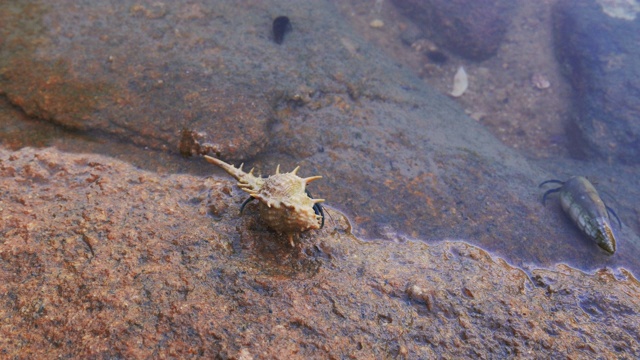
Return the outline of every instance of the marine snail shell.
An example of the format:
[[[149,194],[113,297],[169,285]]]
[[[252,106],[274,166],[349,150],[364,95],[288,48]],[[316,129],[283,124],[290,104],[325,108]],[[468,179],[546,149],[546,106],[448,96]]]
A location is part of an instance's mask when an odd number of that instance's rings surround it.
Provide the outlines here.
[[[253,176],[253,169],[248,173],[242,172],[242,165],[238,168],[210,156],[204,156],[207,161],[220,167],[237,180],[240,188],[245,191],[253,198],[259,200],[259,212],[262,220],[266,226],[279,233],[286,234],[291,245],[294,246],[293,238],[295,234],[314,229],[320,229],[322,224],[322,216],[316,213],[314,205],[326,201],[323,199],[311,199],[306,190],[306,185],[311,182],[322,178],[322,176],[315,176],[304,178],[297,176],[298,167],[288,173],[280,173],[278,164],[276,174],[265,178]]]

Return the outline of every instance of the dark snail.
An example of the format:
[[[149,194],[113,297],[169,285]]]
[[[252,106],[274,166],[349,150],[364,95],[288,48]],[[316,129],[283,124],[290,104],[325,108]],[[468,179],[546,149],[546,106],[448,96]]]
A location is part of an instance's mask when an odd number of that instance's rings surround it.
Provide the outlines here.
[[[273,32],[274,40],[277,44],[281,44],[284,39],[285,33],[292,30],[292,26],[290,21],[288,17],[284,16],[279,16],[274,19],[272,27]]]

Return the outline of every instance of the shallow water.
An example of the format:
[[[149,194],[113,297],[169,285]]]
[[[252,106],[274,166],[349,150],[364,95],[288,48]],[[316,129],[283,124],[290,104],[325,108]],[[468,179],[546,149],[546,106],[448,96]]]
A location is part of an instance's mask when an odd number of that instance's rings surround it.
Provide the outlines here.
[[[531,160],[562,179],[578,173],[589,177],[604,194],[603,199],[615,209],[623,224],[622,230],[614,227],[618,241],[618,250],[615,255],[609,256],[583,235],[562,211],[556,196],[550,196],[545,207],[540,203],[544,189],[538,189],[534,181],[525,197],[536,204],[537,217],[549,222],[549,227],[557,237],[547,239],[547,242],[523,242],[510,245],[506,252],[504,245],[496,246],[478,241],[472,237],[459,237],[460,230],[434,228],[435,231],[423,234],[420,225],[400,231],[389,223],[412,223],[400,213],[380,214],[377,223],[366,222],[364,226],[358,218],[359,209],[352,209],[334,199],[329,199],[326,224],[331,225],[331,214],[334,208],[344,211],[351,219],[354,233],[362,238],[382,238],[392,242],[419,241],[434,243],[444,240],[461,240],[481,247],[517,266],[527,269],[541,267],[552,267],[556,263],[564,263],[588,272],[604,267],[616,269],[622,267],[637,274],[640,269],[638,262],[640,251],[640,243],[636,234],[638,225],[635,215],[634,205],[639,198],[637,181],[640,177],[636,166],[614,166],[563,159]],[[5,125],[0,136],[4,145],[15,149],[26,146],[37,147],[55,147],[65,152],[105,154],[147,170],[160,173],[188,173],[203,176],[226,176],[198,158],[185,158],[179,155],[142,148],[102,136],[97,138],[61,129],[49,123],[25,118],[17,110],[9,107],[5,101],[0,118]],[[532,247],[549,249],[541,254],[554,254],[554,247],[561,256],[540,258],[530,251]],[[263,159],[247,164],[259,166],[261,160],[270,163],[282,161],[271,159]],[[486,234],[491,235],[494,224],[484,224]],[[314,189],[314,193],[324,197],[324,192]],[[572,252],[573,258],[560,257]],[[616,176],[602,176],[602,174],[616,174]]]
[[[303,162],[303,172],[319,173],[326,177],[312,189],[315,196],[329,199],[327,205],[343,211],[351,218],[355,234],[364,239],[381,238],[396,242],[411,241],[437,242],[447,239],[463,240],[485,249],[515,265],[527,268],[565,263],[586,271],[592,271],[604,267],[629,269],[636,275],[640,274],[640,228],[636,206],[640,201],[640,171],[637,166],[571,159],[568,149],[561,156],[524,160],[523,154],[537,153],[536,149],[516,150],[516,143],[504,148],[497,139],[466,145],[464,140],[450,138],[451,134],[474,133],[476,129],[470,118],[449,126],[449,130],[433,129],[442,121],[461,117],[462,109],[444,100],[438,109],[418,101],[410,110],[398,105],[429,92],[419,78],[394,82],[381,75],[367,75],[379,82],[372,89],[359,83],[354,85],[350,78],[365,78],[356,66],[370,55],[380,55],[375,43],[362,43],[362,31],[354,20],[352,32],[343,32],[350,27],[340,27],[342,44],[337,50],[320,41],[311,48],[291,47],[279,53],[282,64],[259,64],[268,70],[286,68],[292,61],[314,68],[303,60],[316,54],[334,54],[340,51],[356,51],[354,63],[340,61],[340,70],[331,80],[321,79],[307,100],[281,101],[275,107],[275,122],[267,124],[275,134],[269,148],[246,160],[267,175],[280,163],[287,168]],[[182,158],[171,146],[164,151],[133,144],[126,136],[116,136],[103,130],[69,131],[45,121],[31,119],[4,98],[0,104],[1,138],[3,145],[15,149],[26,146],[40,147],[51,146],[70,152],[96,152],[129,162],[144,169],[161,173],[183,173],[226,176],[198,158]],[[540,202],[543,191],[536,185],[549,178],[566,179],[574,175],[588,176],[600,191],[611,194],[611,200],[605,199],[616,211],[623,223],[622,229],[616,229],[619,238],[618,251],[614,256],[608,256],[577,230],[562,212],[555,197],[544,208]],[[312,18],[305,29],[301,11],[292,15],[294,32],[285,39],[283,46],[314,40]],[[244,52],[263,48],[269,40],[262,27],[255,25],[244,33]],[[455,142],[455,151],[440,150],[439,145]],[[296,84],[283,84],[285,91],[301,88]],[[331,56],[317,67],[332,67]],[[167,130],[164,137],[177,140],[179,136]],[[506,178],[514,173],[512,169],[520,171],[518,180]],[[130,87],[135,90],[145,84],[145,78]],[[561,136],[566,147],[572,147],[568,137]],[[335,91],[336,83],[349,89]],[[395,61],[388,53],[383,62]],[[488,127],[495,134],[500,132],[497,127]],[[172,105],[179,106],[180,102],[172,98]],[[246,78],[238,77],[238,82],[244,84]],[[322,124],[313,124],[314,119],[321,119]],[[157,29],[164,37],[166,29]],[[396,89],[397,82],[403,84],[400,90]],[[463,62],[452,55],[453,62]],[[148,75],[155,82],[153,70]],[[201,95],[195,91],[190,99]],[[163,97],[153,100],[162,103]]]

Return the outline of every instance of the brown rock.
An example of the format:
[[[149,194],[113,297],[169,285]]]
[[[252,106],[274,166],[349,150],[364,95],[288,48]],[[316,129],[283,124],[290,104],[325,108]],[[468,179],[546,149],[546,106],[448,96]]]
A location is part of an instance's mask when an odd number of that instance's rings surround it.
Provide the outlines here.
[[[257,174],[272,174],[279,162],[285,170],[300,165],[309,173],[326,176],[310,189],[313,195],[345,210],[352,218],[355,234],[362,238],[401,241],[410,238],[438,241],[443,238],[464,239],[507,259],[514,265],[531,264],[550,266],[560,261],[589,271],[603,267],[624,267],[637,273],[640,268],[638,226],[634,208],[640,196],[636,173],[618,169],[598,173],[615,173],[623,210],[618,212],[625,225],[621,245],[627,249],[611,257],[604,256],[594,244],[585,240],[573,224],[567,221],[555,201],[543,209],[537,184],[551,177],[565,177],[566,167],[548,174],[511,149],[505,147],[450,99],[439,94],[354,33],[333,2],[305,2],[288,13],[294,27],[281,46],[270,39],[273,18],[266,15],[280,6],[273,0],[237,7],[237,1],[195,2],[180,1],[148,4],[128,0],[112,3],[63,0],[43,4],[11,0],[12,7],[0,7],[3,45],[0,49],[0,90],[22,110],[87,131],[89,144],[68,151],[109,153],[118,156],[139,155],[137,164],[162,171],[185,172],[183,166],[192,165],[192,174],[217,171],[195,159],[169,163],[167,154],[132,148],[131,143],[191,155],[211,153],[236,166],[245,160],[247,169],[255,165]],[[51,140],[51,127],[44,126],[28,138]],[[20,69],[21,58],[29,64],[42,63],[48,66],[34,66],[35,77]],[[14,148],[19,147],[25,133],[11,132],[9,143]],[[594,169],[573,163],[574,175]],[[96,100],[93,90],[106,90]],[[0,110],[0,123],[8,118]],[[51,145],[64,145],[65,139]]]
[[[12,5],[0,7],[0,38],[6,39],[0,50],[0,92],[29,116],[53,122],[67,128],[114,136],[137,145],[177,152],[181,129],[200,133],[203,148],[216,155],[234,159],[244,159],[260,153],[267,143],[267,124],[271,116],[272,106],[267,98],[267,88],[256,91],[252,88],[262,79],[248,78],[228,69],[247,66],[237,54],[225,53],[226,44],[245,47],[238,38],[225,41],[224,37],[237,32],[221,24],[224,20],[214,15],[215,10],[202,5],[184,6],[177,2],[160,3],[144,6],[133,2],[80,4],[73,1],[60,1],[45,4],[11,1]],[[227,35],[211,36],[216,30]]]
[[[545,358],[572,357],[637,358],[640,354],[640,283],[625,271],[616,275],[605,269],[590,276],[562,265],[555,270],[532,270],[529,275],[468,244],[448,241],[432,246],[417,242],[396,243],[375,241],[363,243],[347,233],[348,223],[336,209],[324,230],[304,235],[301,246],[293,250],[285,240],[261,227],[254,211],[240,217],[237,211],[244,197],[231,181],[181,175],[161,176],[139,170],[110,158],[92,155],[71,155],[48,149],[11,152],[0,148],[0,318],[0,355],[9,358],[147,358],[151,357],[258,358],[315,358],[540,357]]]

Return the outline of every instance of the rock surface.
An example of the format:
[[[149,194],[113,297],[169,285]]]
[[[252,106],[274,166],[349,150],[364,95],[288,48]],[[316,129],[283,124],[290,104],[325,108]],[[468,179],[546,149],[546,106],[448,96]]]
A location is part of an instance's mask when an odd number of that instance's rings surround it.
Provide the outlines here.
[[[158,176],[104,156],[66,154],[50,149],[36,150],[27,148],[14,152],[0,148],[0,318],[0,355],[7,358],[193,358],[367,358],[558,358],[637,358],[640,354],[640,283],[626,272],[599,271],[591,275],[561,265],[556,270],[533,270],[528,274],[463,242],[442,242],[433,246],[418,242],[360,241],[349,234],[350,223],[335,209],[324,230],[304,234],[296,248],[258,224],[254,210],[239,216],[238,209],[244,197],[231,181],[182,175]]]
[[[481,61],[495,55],[504,38],[509,22],[510,15],[514,6],[514,2],[503,0],[481,1],[451,0],[393,0],[393,3],[397,6],[420,27],[420,29],[434,39],[439,45],[464,57],[475,60]]]
[[[608,10],[595,0],[560,0],[556,6],[554,35],[557,55],[573,87],[574,95],[575,126],[578,131],[577,136],[582,142],[582,151],[584,155],[637,164],[640,160],[640,103],[637,98],[640,91],[640,46],[640,20],[625,18],[622,13],[616,17],[611,16],[615,11]],[[624,6],[624,2],[607,2],[611,5],[617,4]]]
[[[260,66],[259,60],[235,56],[239,53],[250,54],[255,44],[244,43],[238,38],[228,42],[216,33],[243,32],[255,35],[256,12],[237,10],[218,4],[225,12],[203,3],[187,4],[183,2],[93,2],[60,1],[50,2],[9,0],[0,7],[0,36],[4,39],[0,52],[0,92],[30,116],[54,122],[67,128],[115,136],[142,146],[177,151],[181,130],[196,132],[201,151],[236,159],[253,156],[263,150],[267,140],[267,125],[271,117],[272,108],[267,97],[268,91],[254,91],[258,79],[241,75],[248,72],[247,67]],[[264,24],[269,21],[263,17],[258,20]],[[249,21],[241,15],[254,16]],[[239,29],[239,24],[246,24],[247,28]]]
[[[581,235],[554,204],[544,209],[536,185],[544,180],[577,174],[548,174],[499,142],[480,124],[466,115],[457,103],[429,87],[354,33],[331,1],[289,3],[271,0],[258,3],[230,1],[202,2],[82,2],[63,0],[54,3],[10,1],[0,8],[4,39],[0,52],[0,92],[26,114],[63,125],[118,147],[131,144],[185,154],[211,153],[234,165],[256,166],[258,173],[271,174],[279,163],[285,171],[300,165],[305,172],[325,175],[311,193],[344,210],[353,219],[354,233],[361,238],[400,241],[412,238],[434,241],[445,238],[465,239],[518,265],[552,266],[560,261],[589,271],[608,266],[640,271],[640,240],[635,233],[639,227],[632,211],[621,214],[622,221],[628,224],[620,253],[609,258]],[[285,14],[291,19],[293,29],[279,45],[271,37],[271,23],[275,17]],[[640,202],[639,189],[631,187],[621,200],[625,205]]]

